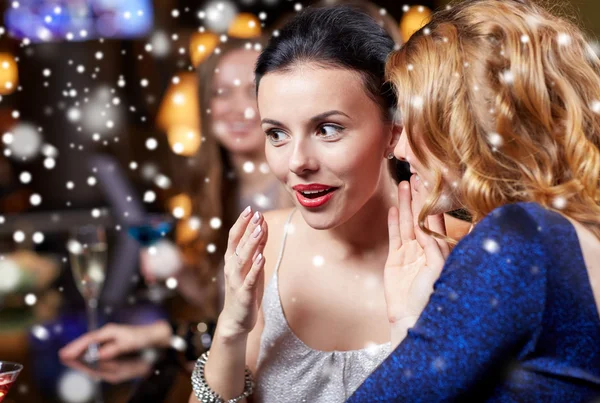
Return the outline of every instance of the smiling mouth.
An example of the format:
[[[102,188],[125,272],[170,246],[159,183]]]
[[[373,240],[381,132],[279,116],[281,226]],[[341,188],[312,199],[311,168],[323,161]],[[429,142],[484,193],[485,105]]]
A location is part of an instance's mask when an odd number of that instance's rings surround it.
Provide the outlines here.
[[[303,196],[308,199],[316,199],[320,197],[322,197],[336,190],[338,188],[331,187],[333,188],[323,189],[325,190],[297,191]]]

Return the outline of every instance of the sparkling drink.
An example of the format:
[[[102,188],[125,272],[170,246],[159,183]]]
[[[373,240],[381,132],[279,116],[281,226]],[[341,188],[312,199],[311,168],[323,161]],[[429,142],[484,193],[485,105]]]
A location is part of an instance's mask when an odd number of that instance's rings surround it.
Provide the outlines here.
[[[98,326],[97,313],[98,301],[105,277],[107,257],[107,247],[105,231],[103,227],[91,225],[87,225],[78,228],[72,231],[71,239],[67,243],[67,248],[70,254],[71,268],[76,285],[83,297],[86,303],[88,326],[88,331],[96,330]],[[83,358],[88,362],[95,362],[98,358],[98,346],[95,342],[88,346],[87,355]]]
[[[104,283],[107,257],[107,244],[100,242],[89,245],[84,245],[80,248],[76,245],[71,244],[70,252],[71,262],[71,266],[76,284],[83,297],[87,300],[98,298],[101,290]],[[79,253],[73,253],[74,250]]]

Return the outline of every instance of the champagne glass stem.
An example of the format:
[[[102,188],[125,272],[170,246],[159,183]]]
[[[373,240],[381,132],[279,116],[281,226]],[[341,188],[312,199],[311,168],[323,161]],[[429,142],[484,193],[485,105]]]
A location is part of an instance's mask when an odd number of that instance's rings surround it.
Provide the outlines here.
[[[100,380],[96,380],[94,383],[95,393],[95,403],[104,403],[103,395],[102,390],[102,384]]]
[[[88,324],[88,332],[92,332],[98,328],[98,300],[95,298],[90,298],[86,303],[86,308]],[[88,362],[93,362],[98,360],[98,351],[99,347],[96,342],[93,342],[88,345],[87,358]]]

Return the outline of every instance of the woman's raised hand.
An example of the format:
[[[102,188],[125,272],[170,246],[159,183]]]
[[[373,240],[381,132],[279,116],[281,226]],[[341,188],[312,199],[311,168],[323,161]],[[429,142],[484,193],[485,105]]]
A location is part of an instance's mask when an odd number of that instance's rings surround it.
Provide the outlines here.
[[[410,183],[405,181],[400,183],[398,187],[399,208],[391,207],[388,216],[389,240],[389,252],[384,271],[384,286],[388,317],[390,322],[393,347],[399,344],[406,335],[407,330],[414,325],[428,302],[433,289],[433,285],[439,276],[450,248],[447,243],[436,239],[422,231],[418,224],[418,217],[425,200],[425,195],[415,191],[414,187],[415,176],[413,176]],[[446,233],[443,214],[427,217],[426,225],[430,230],[445,235]]]
[[[266,244],[268,236],[268,226],[260,212],[253,213],[249,206],[241,214],[229,232],[228,244],[225,259],[224,275],[225,279],[225,296],[224,307],[219,318],[219,326],[222,336],[231,337],[247,334],[254,328],[258,315],[258,311],[262,297],[262,288],[264,273],[265,258],[262,253]]]

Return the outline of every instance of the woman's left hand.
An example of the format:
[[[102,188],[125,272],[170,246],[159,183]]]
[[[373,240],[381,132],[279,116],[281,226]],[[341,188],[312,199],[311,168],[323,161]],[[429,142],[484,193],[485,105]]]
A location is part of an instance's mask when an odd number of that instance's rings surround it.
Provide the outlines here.
[[[410,184],[405,181],[399,184],[398,190],[399,208],[394,207],[390,209],[388,217],[389,239],[389,252],[384,271],[384,289],[387,307],[388,318],[390,322],[393,348],[399,344],[407,334],[408,329],[414,325],[427,304],[430,296],[433,291],[433,285],[439,276],[450,248],[446,242],[438,240],[422,231],[418,224],[417,219],[423,205],[425,196],[414,190],[414,175]],[[431,230],[444,235],[446,234],[443,214],[428,217],[426,226]]]

